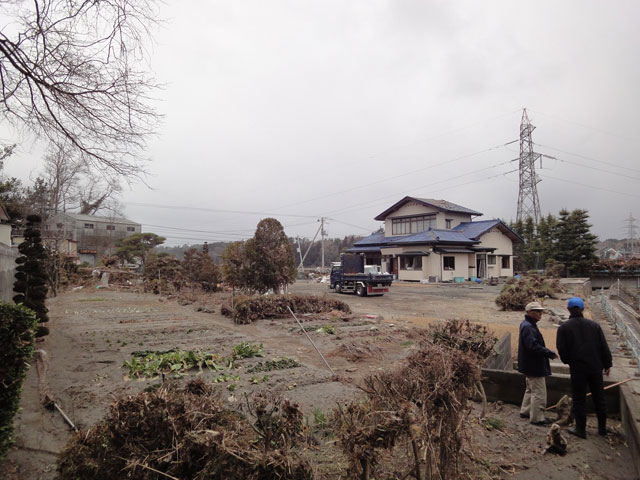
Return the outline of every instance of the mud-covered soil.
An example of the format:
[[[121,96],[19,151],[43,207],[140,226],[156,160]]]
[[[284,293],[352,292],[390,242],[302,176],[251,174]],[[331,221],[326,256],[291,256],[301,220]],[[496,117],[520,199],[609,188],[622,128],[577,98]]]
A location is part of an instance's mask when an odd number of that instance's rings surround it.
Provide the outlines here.
[[[331,293],[324,284],[299,282],[290,289],[293,293],[327,295],[347,301],[355,314],[347,321],[329,315],[301,317],[306,329],[337,375],[333,376],[293,319],[266,320],[238,326],[218,312],[225,294],[219,293],[191,304],[180,304],[176,299],[109,289],[96,290],[88,287],[61,295],[48,301],[51,334],[37,346],[46,352],[47,373],[45,379],[39,378],[35,368],[30,369],[21,400],[22,411],[16,419],[17,444],[0,468],[0,479],[54,479],[57,455],[71,436],[71,430],[58,412],[46,410],[39,403],[38,385],[44,380],[60,406],[78,428],[86,428],[101,419],[115,398],[140,391],[162,379],[130,379],[122,365],[134,351],[179,349],[204,351],[230,355],[233,346],[245,341],[263,344],[266,358],[243,359],[233,373],[239,379],[222,381],[217,386],[230,404],[240,401],[244,394],[261,389],[280,391],[299,404],[313,426],[315,416],[328,416],[337,403],[359,396],[358,381],[372,372],[393,367],[414,348],[414,331],[430,323],[452,318],[467,319],[488,324],[500,335],[509,330],[515,340],[522,313],[500,312],[494,303],[499,287],[483,287],[394,284],[391,292],[383,297],[362,298]],[[512,405],[490,404],[488,416],[498,428],[489,429],[478,420],[477,405],[469,417],[470,437],[464,448],[464,468],[469,474],[468,478],[631,479],[636,478],[629,452],[620,434],[600,438],[591,425],[587,441],[570,438],[567,456],[543,455],[548,428],[533,426],[519,417],[518,407]],[[321,478],[333,479],[345,475],[346,464],[340,455],[333,455],[330,448],[322,448],[318,461]],[[282,356],[300,361],[300,367],[254,374],[249,372],[251,366],[269,359],[279,360]],[[555,326],[548,318],[539,324],[549,345],[555,344]],[[220,373],[205,370],[202,374],[207,381],[219,377]],[[317,330],[331,324],[335,333],[329,334]],[[549,305],[562,306],[562,300],[547,300]],[[613,421],[612,426],[620,432],[619,422]]]

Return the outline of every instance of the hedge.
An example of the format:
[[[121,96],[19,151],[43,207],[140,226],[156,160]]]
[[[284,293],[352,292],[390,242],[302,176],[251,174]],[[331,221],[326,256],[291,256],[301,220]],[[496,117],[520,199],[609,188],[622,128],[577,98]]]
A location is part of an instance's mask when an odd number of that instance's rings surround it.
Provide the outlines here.
[[[0,396],[0,459],[4,457],[13,443],[13,419],[19,407],[20,394],[22,390],[22,385],[34,351],[34,335],[37,324],[37,320],[33,311],[21,305],[16,305],[0,303],[0,377],[1,381]]]

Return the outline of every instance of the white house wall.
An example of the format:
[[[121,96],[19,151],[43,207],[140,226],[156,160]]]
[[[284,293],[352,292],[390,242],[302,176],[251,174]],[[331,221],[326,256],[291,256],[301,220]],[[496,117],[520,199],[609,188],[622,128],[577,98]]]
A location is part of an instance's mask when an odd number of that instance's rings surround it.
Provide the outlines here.
[[[392,218],[422,215],[435,214],[436,224],[434,228],[441,229],[446,229],[446,219],[452,219],[451,228],[455,228],[458,224],[471,221],[471,215],[457,213],[443,212],[435,208],[426,206],[415,202],[409,202],[398,209],[385,219],[385,237],[393,236],[392,231]]]
[[[0,243],[3,243],[8,246],[11,246],[11,234],[12,228],[10,224],[6,224],[2,223],[4,224],[0,224]]]
[[[511,239],[504,234],[497,228],[494,228],[479,238],[480,242],[480,246],[495,248],[497,249],[493,253],[488,253],[496,256],[496,265],[491,265],[487,264],[487,273],[489,277],[513,276],[513,248]],[[501,256],[509,256],[509,268],[502,268]]]

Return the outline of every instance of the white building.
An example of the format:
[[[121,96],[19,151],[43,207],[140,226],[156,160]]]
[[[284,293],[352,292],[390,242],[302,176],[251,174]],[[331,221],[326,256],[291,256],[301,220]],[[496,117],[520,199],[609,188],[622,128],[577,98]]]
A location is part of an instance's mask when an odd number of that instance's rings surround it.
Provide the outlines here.
[[[513,276],[513,243],[524,241],[501,220],[472,221],[473,217],[482,215],[482,213],[442,200],[426,199],[407,196],[374,218],[385,223],[384,233],[376,233],[356,243],[348,252],[363,253],[368,264],[380,264],[383,270],[394,273],[399,280],[458,281],[468,279]]]

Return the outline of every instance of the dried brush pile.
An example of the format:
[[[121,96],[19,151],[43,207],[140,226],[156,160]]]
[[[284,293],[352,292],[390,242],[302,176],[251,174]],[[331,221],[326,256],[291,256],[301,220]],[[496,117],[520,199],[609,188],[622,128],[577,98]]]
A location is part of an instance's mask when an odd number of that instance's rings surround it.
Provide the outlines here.
[[[350,307],[345,302],[329,298],[298,295],[272,295],[256,297],[245,297],[236,301],[233,309],[227,303],[221,310],[222,314],[232,318],[237,324],[247,324],[259,319],[281,318],[290,316],[287,306],[296,314],[308,314],[325,313],[336,311],[347,313],[351,313]]]
[[[249,412],[245,414],[223,408],[218,397],[204,381],[200,379],[191,381],[181,390],[174,384],[163,385],[154,392],[147,392],[123,399],[113,404],[107,417],[95,426],[74,436],[61,454],[58,465],[59,479],[83,480],[127,478],[141,480],[154,480],[162,478],[186,480],[222,479],[235,480],[281,479],[304,480],[313,478],[310,466],[292,453],[293,444],[299,444],[303,427],[302,415],[296,405],[277,398],[263,395],[256,398]]]
[[[556,298],[558,294],[564,291],[558,279],[554,278],[546,278],[536,275],[524,276],[520,280],[511,279],[505,284],[495,302],[502,310],[509,311],[522,311],[528,303],[533,301],[538,298]]]
[[[480,377],[480,369],[476,356],[457,349],[426,342],[419,350],[408,357],[404,366],[396,370],[367,377],[362,388],[366,395],[365,401],[354,401],[335,410],[333,419],[339,442],[351,465],[350,471],[351,477],[366,480],[376,478],[397,478],[434,479],[457,478],[458,461],[463,439],[465,422],[470,409],[468,402]],[[396,458],[408,458],[410,463],[385,462],[385,458],[404,446],[408,448],[407,455],[397,455]]]
[[[450,320],[443,323],[434,324],[429,327],[427,334],[435,344],[439,344],[468,353],[475,355],[481,360],[488,358],[493,352],[494,347],[498,340],[494,333],[488,330],[485,325],[473,324],[468,320],[464,321]]]

